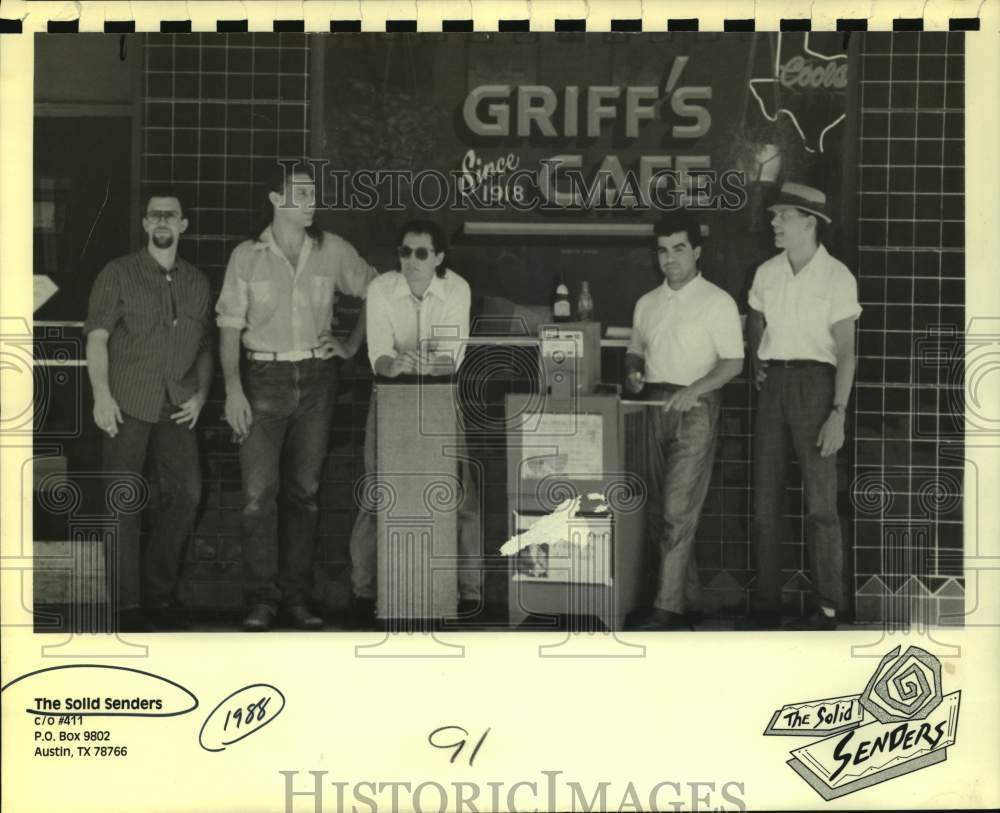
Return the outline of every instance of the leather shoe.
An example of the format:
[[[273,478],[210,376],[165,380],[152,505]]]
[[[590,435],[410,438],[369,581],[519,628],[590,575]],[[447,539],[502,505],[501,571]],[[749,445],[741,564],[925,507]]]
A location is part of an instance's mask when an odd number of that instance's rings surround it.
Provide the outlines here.
[[[829,616],[818,608],[813,610],[810,614],[804,617],[791,620],[784,625],[784,630],[811,631],[836,631],[838,622],[836,614]]]
[[[270,630],[274,612],[273,608],[264,604],[258,604],[253,607],[243,620],[243,630],[250,632],[266,632]]]
[[[657,608],[652,608],[630,627],[632,631],[676,631],[680,630],[693,631],[694,627],[688,621],[683,614],[664,610]]]
[[[322,629],[324,625],[323,619],[313,614],[303,605],[296,605],[286,609],[284,614],[288,622],[296,629],[306,631],[313,631]]]

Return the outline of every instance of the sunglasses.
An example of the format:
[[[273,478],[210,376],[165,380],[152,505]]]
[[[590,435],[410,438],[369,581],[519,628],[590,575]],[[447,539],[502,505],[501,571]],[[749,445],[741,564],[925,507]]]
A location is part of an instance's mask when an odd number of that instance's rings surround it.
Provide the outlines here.
[[[404,245],[397,247],[397,254],[402,259],[407,259],[412,255],[416,257],[416,260],[423,261],[427,259],[431,256],[431,250],[425,247],[418,247],[414,249],[409,246]]]

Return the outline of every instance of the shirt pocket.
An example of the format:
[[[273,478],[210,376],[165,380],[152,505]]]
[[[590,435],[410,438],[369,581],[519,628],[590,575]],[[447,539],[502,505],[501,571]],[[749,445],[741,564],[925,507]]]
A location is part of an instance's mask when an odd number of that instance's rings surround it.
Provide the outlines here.
[[[248,282],[248,321],[253,324],[258,324],[271,318],[275,313],[277,306],[277,293],[275,283],[269,280],[261,280]]]
[[[163,310],[154,293],[148,292],[134,297],[122,302],[122,318],[128,333],[134,336],[141,336],[146,335],[157,329],[164,320]]]
[[[818,292],[806,290],[802,292],[798,298],[797,316],[802,327],[808,331],[815,332],[827,331],[830,325],[830,309],[831,303],[828,297]]]

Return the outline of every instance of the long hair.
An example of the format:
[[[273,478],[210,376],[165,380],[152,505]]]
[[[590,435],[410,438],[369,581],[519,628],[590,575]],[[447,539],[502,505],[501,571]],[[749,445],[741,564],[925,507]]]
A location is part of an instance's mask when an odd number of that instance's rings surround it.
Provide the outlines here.
[[[283,195],[290,193],[290,186],[293,175],[305,176],[315,181],[314,168],[308,159],[300,158],[295,160],[281,159],[268,169],[260,183],[260,220],[252,238],[259,243],[261,234],[273,221],[273,206],[268,197],[271,191]],[[323,230],[315,221],[305,228],[305,233],[319,244],[323,241]]]

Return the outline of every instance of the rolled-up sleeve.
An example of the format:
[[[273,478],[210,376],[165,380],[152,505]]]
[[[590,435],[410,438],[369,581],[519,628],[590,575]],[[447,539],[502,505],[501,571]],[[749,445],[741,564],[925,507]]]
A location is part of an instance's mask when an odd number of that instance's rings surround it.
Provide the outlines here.
[[[366,310],[366,329],[369,358],[373,368],[377,359],[383,356],[396,357],[395,348],[390,317],[388,310],[389,303],[380,289],[377,284],[368,290]]]
[[[627,354],[632,354],[641,358],[645,359],[646,341],[641,326],[642,304],[641,299],[634,308],[631,333],[627,350]]]
[[[748,297],[748,303],[750,308],[763,314],[765,310],[765,305],[762,293],[762,280],[763,272],[759,268],[755,273],[753,281]]]
[[[108,264],[99,274],[89,297],[87,318],[83,330],[85,335],[96,329],[103,329],[110,333],[117,323],[121,315],[121,297],[118,277],[114,265]]]
[[[378,272],[362,258],[350,243],[338,237],[328,235],[326,240],[337,241],[332,248],[337,252],[339,257],[337,279],[337,289],[350,296],[363,299],[367,297],[368,287],[372,280],[378,277]]]
[[[836,275],[832,289],[832,299],[830,311],[831,324],[848,319],[855,320],[860,316],[862,309],[859,303],[857,293],[857,282],[854,276],[845,268]]]
[[[744,359],[744,347],[741,321],[738,309],[734,300],[729,295],[721,296],[713,309],[711,317],[708,321],[709,328],[717,355],[722,359]]]
[[[216,322],[219,328],[230,328],[243,329],[247,326],[248,296],[248,266],[250,259],[250,251],[242,244],[233,251],[226,270],[223,286],[216,307]]]

